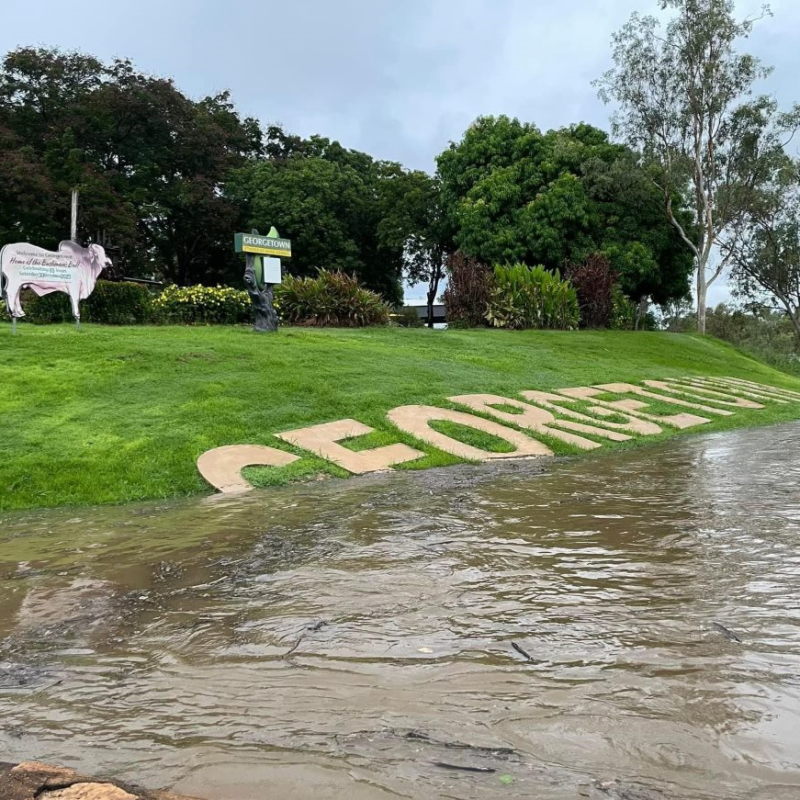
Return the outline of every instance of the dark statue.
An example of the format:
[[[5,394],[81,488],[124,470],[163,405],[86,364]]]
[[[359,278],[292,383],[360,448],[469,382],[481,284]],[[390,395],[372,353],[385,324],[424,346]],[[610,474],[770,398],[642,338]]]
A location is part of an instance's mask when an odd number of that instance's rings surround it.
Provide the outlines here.
[[[273,304],[273,284],[265,284],[260,286],[255,270],[255,257],[251,254],[246,254],[246,265],[244,280],[248,294],[250,298],[254,313],[254,332],[275,332],[278,328],[278,317]]]

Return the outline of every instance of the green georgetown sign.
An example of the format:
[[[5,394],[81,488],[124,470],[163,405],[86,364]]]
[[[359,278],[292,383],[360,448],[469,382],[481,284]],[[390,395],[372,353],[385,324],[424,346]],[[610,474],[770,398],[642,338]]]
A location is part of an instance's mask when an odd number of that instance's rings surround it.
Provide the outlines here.
[[[235,233],[235,252],[249,253],[261,255],[269,255],[287,258],[291,258],[291,240],[283,238],[244,233]]]

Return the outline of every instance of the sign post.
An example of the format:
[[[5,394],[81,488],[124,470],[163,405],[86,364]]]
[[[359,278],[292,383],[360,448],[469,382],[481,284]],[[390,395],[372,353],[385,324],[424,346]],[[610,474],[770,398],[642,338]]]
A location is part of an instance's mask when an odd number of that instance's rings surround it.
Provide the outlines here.
[[[234,236],[235,251],[245,253],[245,269],[244,280],[254,313],[254,332],[275,332],[278,328],[278,318],[274,308],[274,285],[281,282],[281,269],[280,256],[291,258],[291,240],[280,237],[273,226],[267,236],[262,236],[254,229],[250,234],[238,233]]]

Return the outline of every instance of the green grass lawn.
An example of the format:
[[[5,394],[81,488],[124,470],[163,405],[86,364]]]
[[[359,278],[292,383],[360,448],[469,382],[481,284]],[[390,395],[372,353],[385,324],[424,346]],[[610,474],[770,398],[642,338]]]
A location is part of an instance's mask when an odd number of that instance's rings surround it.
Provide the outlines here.
[[[194,466],[199,454],[225,444],[263,443],[304,456],[284,469],[252,468],[246,473],[255,484],[283,483],[323,472],[345,476],[342,470],[275,439],[272,434],[292,428],[350,417],[376,428],[376,432],[351,442],[354,449],[404,440],[427,453],[425,458],[402,467],[418,469],[457,461],[398,432],[385,420],[388,409],[413,402],[447,406],[448,395],[476,392],[513,396],[525,389],[545,390],[607,382],[631,382],[688,375],[728,375],[799,389],[799,382],[709,338],[661,333],[579,332],[432,331],[421,329],[326,330],[285,328],[275,335],[256,335],[246,328],[126,327],[21,326],[17,338],[4,323],[0,336],[0,510],[123,502],[209,492]],[[694,430],[708,431],[800,418],[800,405],[737,412]],[[562,443],[547,442],[560,455],[575,452]],[[480,444],[502,450],[500,442],[483,439]],[[439,429],[451,435],[457,431],[444,425]],[[600,452],[621,445],[607,443]],[[480,443],[468,433],[464,441]]]

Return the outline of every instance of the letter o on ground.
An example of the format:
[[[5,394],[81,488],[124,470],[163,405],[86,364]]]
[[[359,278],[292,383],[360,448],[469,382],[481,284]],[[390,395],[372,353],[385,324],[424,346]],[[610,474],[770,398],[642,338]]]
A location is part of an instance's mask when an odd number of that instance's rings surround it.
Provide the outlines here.
[[[552,455],[552,451],[542,443],[534,440],[522,433],[495,422],[466,413],[431,406],[415,405],[409,405],[392,409],[387,415],[389,420],[401,430],[443,451],[460,458],[469,460],[482,461],[493,459]],[[458,424],[484,432],[504,440],[516,449],[509,453],[494,453],[456,440],[431,428],[430,423],[435,421],[445,421]]]

